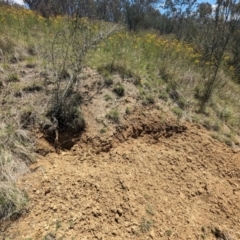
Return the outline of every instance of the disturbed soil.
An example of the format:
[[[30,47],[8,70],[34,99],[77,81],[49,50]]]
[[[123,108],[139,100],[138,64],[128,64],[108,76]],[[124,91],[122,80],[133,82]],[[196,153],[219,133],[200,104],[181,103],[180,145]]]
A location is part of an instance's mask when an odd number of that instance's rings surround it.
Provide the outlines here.
[[[45,140],[43,135],[39,135],[38,148],[40,154],[36,163],[31,166],[31,172],[22,177],[18,183],[21,189],[25,190],[29,197],[29,205],[24,214],[14,221],[2,225],[0,239],[100,239],[110,240],[115,239],[162,239],[191,240],[189,239],[234,240],[240,239],[240,154],[237,149],[231,148],[211,138],[207,131],[197,125],[189,123],[180,123],[155,108],[137,110],[123,120],[121,124],[115,125],[111,135],[107,134],[93,133],[90,126],[70,150],[63,149],[59,155],[55,153],[53,147]]]
[[[120,240],[134,239],[193,240],[197,239],[220,240],[240,240],[240,153],[238,149],[230,147],[213,139],[205,129],[195,124],[175,119],[170,112],[167,104],[158,99],[150,106],[143,107],[140,101],[137,87],[128,79],[122,79],[117,75],[112,77],[114,83],[123,83],[126,95],[118,98],[111,87],[106,87],[102,76],[90,69],[85,69],[80,79],[79,91],[83,97],[82,109],[87,125],[85,132],[74,136],[62,135],[60,154],[57,154],[54,148],[46,139],[45,135],[39,131],[34,131],[37,138],[37,161],[30,166],[30,171],[19,179],[18,186],[27,193],[29,200],[27,208],[20,214],[13,215],[10,221],[0,223],[0,240],[33,240],[73,239]],[[28,109],[31,103],[30,112],[35,121],[40,121],[48,105],[49,97],[53,87],[49,77],[39,73],[39,69],[27,69],[22,73],[21,63],[14,69],[18,69],[20,78],[16,91],[11,99],[13,105],[17,108],[24,107]],[[118,110],[119,118],[117,123],[105,116],[113,110]],[[16,90],[16,83],[10,83],[6,86]],[[25,91],[26,85],[31,90]],[[42,86],[36,91],[38,85]]]

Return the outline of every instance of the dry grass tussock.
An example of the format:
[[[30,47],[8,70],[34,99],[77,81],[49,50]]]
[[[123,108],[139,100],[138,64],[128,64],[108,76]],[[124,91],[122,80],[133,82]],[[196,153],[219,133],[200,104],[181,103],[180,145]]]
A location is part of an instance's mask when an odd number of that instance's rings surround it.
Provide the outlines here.
[[[33,148],[34,150],[34,142],[30,132],[21,128],[20,121],[18,116],[12,117],[14,116],[4,117],[2,115],[0,126],[0,219],[5,219],[10,217],[14,214],[19,214],[19,213],[27,202],[26,194],[16,187],[16,182],[18,177],[28,171],[28,164],[34,161]]]

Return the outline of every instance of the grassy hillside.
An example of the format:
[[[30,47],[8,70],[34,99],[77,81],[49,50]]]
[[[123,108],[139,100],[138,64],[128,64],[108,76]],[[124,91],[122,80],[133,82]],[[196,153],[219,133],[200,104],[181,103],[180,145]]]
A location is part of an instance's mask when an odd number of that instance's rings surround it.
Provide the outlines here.
[[[84,118],[79,107],[81,102],[81,97],[75,88],[84,76],[79,77],[85,67],[95,68],[104,77],[106,85],[111,84],[113,75],[118,74],[123,80],[129,80],[138,87],[138,101],[145,105],[155,105],[161,109],[161,103],[165,102],[181,121],[197,122],[212,131],[213,137],[225,142],[230,145],[239,145],[239,108],[240,103],[238,95],[240,87],[230,79],[232,67],[227,67],[227,62],[230,56],[226,55],[220,71],[218,84],[215,88],[214,95],[204,114],[198,112],[201,92],[206,83],[210,67],[208,63],[203,64],[200,51],[194,46],[177,41],[173,36],[159,36],[157,32],[151,31],[142,31],[137,33],[129,32],[122,26],[85,19],[72,19],[61,17],[46,19],[29,10],[0,5],[0,73],[0,101],[1,107],[0,122],[0,219],[8,217],[15,213],[20,211],[27,202],[27,196],[16,188],[16,178],[27,171],[27,165],[34,160],[34,137],[28,129],[35,130],[42,127],[48,120],[53,126],[53,118],[57,119],[61,128],[65,131],[78,131],[84,129]],[[124,92],[124,86],[114,86],[115,92],[121,96]],[[114,120],[119,113],[115,112],[113,116]],[[30,73],[30,77],[26,78],[26,72]]]

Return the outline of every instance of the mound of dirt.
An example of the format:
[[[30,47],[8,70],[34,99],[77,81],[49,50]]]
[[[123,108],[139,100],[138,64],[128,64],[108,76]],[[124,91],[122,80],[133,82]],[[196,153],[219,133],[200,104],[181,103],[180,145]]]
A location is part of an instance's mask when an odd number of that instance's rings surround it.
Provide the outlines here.
[[[233,240],[240,239],[240,153],[229,147],[211,138],[206,131],[197,125],[188,123],[182,125],[165,115],[163,119],[155,108],[142,111],[137,111],[124,119],[121,125],[116,125],[112,134],[102,134],[95,132],[90,128],[81,136],[81,140],[68,151],[63,151],[58,156],[43,138],[40,139],[40,148],[50,150],[45,152],[31,168],[31,173],[23,176],[19,182],[19,186],[26,191],[29,196],[30,205],[27,213],[6,227],[2,226],[1,239],[99,239],[111,240],[124,239],[157,239],[188,240],[192,239]]]

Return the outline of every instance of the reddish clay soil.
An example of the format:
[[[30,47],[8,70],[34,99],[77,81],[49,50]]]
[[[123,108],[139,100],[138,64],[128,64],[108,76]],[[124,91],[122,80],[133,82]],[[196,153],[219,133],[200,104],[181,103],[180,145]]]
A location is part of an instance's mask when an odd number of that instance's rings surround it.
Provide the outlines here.
[[[20,179],[19,184],[20,188],[26,191],[29,196],[29,205],[26,213],[16,220],[1,227],[0,239],[24,240],[29,239],[40,239],[123,240],[133,239],[192,240],[198,239],[217,240],[240,240],[240,153],[235,149],[229,147],[211,138],[207,131],[197,125],[187,123],[181,124],[169,117],[164,116],[161,120],[159,111],[155,108],[142,111],[136,111],[126,117],[122,123],[116,126],[112,134],[93,134],[88,127],[80,140],[69,150],[62,150],[58,156],[52,147],[40,136],[39,141],[38,152],[42,154],[31,168],[31,173],[27,174]]]

